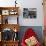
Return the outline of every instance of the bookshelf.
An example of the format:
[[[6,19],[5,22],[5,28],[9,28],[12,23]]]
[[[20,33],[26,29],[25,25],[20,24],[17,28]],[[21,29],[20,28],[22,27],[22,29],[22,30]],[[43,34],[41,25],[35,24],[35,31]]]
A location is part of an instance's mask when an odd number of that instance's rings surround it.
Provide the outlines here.
[[[17,39],[16,41],[16,37],[14,41],[14,38],[15,37],[13,37],[11,33],[11,37],[12,36],[11,38],[13,38],[13,39],[8,40],[8,41],[3,39],[2,35],[6,36],[4,34],[5,31],[7,35],[6,37],[9,35],[7,33],[8,31],[13,33],[15,36],[15,33],[17,37],[18,33],[17,33],[19,30],[19,23],[18,18],[19,16],[18,11],[19,7],[0,7],[0,30],[1,34],[0,32],[1,37],[0,40],[1,38],[0,42],[0,46],[18,46],[18,44],[19,40]],[[8,38],[7,38],[5,39],[10,39]],[[9,32],[9,34],[10,34],[10,33]]]

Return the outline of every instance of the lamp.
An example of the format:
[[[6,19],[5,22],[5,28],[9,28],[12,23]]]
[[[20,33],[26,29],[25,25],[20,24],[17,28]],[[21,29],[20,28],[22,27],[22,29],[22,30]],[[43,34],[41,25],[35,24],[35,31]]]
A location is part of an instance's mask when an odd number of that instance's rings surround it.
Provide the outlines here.
[[[15,8],[17,3],[16,1],[18,0],[15,0]]]
[[[16,31],[18,30],[14,29],[15,32],[18,32]]]

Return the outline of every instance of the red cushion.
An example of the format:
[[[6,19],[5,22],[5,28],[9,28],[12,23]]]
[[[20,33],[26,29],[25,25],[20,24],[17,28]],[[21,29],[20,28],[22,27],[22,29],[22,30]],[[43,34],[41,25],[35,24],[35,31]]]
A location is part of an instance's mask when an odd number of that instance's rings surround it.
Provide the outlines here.
[[[25,33],[23,38],[22,39],[22,46],[26,46],[25,39],[29,39],[27,38],[34,36],[36,37],[37,36],[33,29],[32,28],[28,28],[30,29],[27,29]]]

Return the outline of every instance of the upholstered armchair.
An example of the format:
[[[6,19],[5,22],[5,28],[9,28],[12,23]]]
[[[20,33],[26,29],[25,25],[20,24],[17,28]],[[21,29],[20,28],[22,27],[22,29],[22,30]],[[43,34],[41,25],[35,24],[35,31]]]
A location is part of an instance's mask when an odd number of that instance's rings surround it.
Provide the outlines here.
[[[22,39],[21,46],[41,46],[41,45],[38,39],[37,40],[37,35],[32,28],[28,28],[30,29],[27,29],[25,33],[23,38]]]

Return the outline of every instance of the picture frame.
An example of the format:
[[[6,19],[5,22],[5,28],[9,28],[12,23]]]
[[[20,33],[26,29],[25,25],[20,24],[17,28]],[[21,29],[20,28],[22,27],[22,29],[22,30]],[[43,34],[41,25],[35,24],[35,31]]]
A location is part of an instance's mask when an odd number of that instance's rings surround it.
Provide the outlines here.
[[[17,14],[16,10],[12,9],[14,10],[10,10],[9,13],[11,15],[16,15]]]
[[[37,9],[35,8],[23,8],[23,18],[36,18],[37,16]]]
[[[9,15],[9,10],[2,10],[2,15]]]

